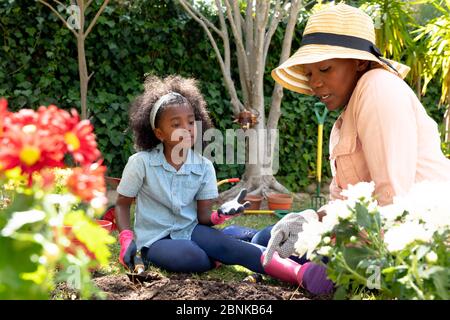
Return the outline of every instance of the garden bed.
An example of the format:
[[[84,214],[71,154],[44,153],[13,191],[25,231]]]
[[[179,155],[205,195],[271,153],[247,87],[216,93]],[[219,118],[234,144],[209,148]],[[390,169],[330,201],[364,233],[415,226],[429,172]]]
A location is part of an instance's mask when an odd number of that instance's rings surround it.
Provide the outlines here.
[[[257,284],[242,282],[227,282],[216,280],[193,279],[192,274],[173,274],[169,277],[164,277],[157,273],[150,273],[149,281],[135,284],[130,281],[126,275],[104,275],[96,277],[93,280],[96,284],[106,295],[106,300],[290,300],[331,299],[331,296],[327,296],[315,297],[300,289],[295,286],[285,285],[270,285],[262,283]],[[78,297],[65,283],[61,283],[54,292],[54,298],[71,299],[77,299]]]

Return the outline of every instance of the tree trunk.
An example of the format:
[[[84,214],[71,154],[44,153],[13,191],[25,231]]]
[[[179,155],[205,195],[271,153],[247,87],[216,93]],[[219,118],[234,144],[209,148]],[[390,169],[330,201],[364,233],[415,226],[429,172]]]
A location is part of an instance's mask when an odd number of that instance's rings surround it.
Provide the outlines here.
[[[86,120],[88,116],[87,111],[87,99],[88,85],[89,79],[86,60],[85,49],[85,45],[84,40],[81,34],[77,39],[78,61],[79,68],[80,88],[81,112],[81,118]]]
[[[251,142],[246,145],[246,158],[254,158],[254,152],[258,153],[258,162],[246,162],[245,171],[241,182],[229,190],[221,194],[221,200],[225,200],[236,195],[242,188],[246,188],[249,193],[266,195],[272,191],[287,193],[290,192],[274,179],[278,166],[272,172],[273,155],[278,159],[278,151],[272,142],[272,137],[264,140],[261,136],[276,132],[279,118],[281,113],[280,106],[283,94],[281,86],[276,84],[273,93],[271,107],[266,123],[264,95],[264,74],[267,55],[272,37],[281,20],[285,17],[289,17],[288,23],[283,41],[280,63],[287,59],[290,53],[292,38],[301,4],[300,0],[287,1],[278,0],[274,1],[262,0],[257,1],[247,0],[247,7],[245,11],[245,18],[241,16],[239,0],[215,0],[220,23],[220,29],[205,17],[188,0],[179,0],[181,4],[188,14],[203,27],[215,51],[230,97],[235,117],[244,109],[257,115],[257,124],[248,130],[256,130],[257,142]],[[243,103],[240,102],[230,70],[230,46],[229,29],[233,37],[235,46]],[[213,33],[223,40],[223,55],[220,51]],[[226,23],[225,16],[228,22],[229,30]],[[265,156],[261,158],[263,151]]]
[[[267,130],[262,124],[258,124],[255,128],[249,130],[255,130],[256,134],[256,141],[248,139],[245,147],[246,153],[245,170],[240,183],[239,183],[232,188],[220,194],[220,200],[225,201],[236,196],[240,192],[242,188],[245,188],[249,194],[262,195],[265,197],[271,192],[282,193],[289,193],[289,190],[279,183],[274,176],[278,169],[278,150],[276,147],[278,143],[278,134],[276,130]],[[267,135],[272,134],[271,137]]]

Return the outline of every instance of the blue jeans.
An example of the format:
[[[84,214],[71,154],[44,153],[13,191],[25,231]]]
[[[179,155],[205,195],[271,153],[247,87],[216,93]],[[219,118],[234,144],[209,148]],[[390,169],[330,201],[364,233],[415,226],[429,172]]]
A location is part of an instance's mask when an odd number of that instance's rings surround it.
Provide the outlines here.
[[[214,260],[229,265],[240,265],[258,273],[265,273],[260,260],[265,247],[233,238],[214,228],[202,225],[197,225],[194,229],[190,240],[178,239],[171,239],[169,236],[155,242],[148,248],[144,247],[141,251],[143,259],[161,268],[174,272],[196,273],[207,271],[215,267]]]

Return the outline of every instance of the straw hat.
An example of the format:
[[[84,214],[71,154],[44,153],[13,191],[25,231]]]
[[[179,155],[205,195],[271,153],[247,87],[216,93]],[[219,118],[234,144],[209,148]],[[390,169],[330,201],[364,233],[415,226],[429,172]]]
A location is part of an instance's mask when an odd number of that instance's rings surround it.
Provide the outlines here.
[[[302,65],[335,58],[349,58],[372,61],[389,71],[395,73],[403,79],[411,68],[398,62],[383,58],[379,50],[375,45],[375,29],[371,18],[361,10],[345,4],[339,4],[325,9],[310,16],[304,31],[301,45],[297,52],[283,63],[283,64],[272,71],[272,77],[280,84],[284,87],[290,90],[305,94],[312,95],[312,91],[308,84],[308,80],[304,73]]]

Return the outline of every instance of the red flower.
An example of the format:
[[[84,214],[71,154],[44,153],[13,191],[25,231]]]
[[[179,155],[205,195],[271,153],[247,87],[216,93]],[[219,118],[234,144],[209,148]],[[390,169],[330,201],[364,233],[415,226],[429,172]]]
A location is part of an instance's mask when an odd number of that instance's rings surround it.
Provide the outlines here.
[[[54,135],[48,135],[46,132],[38,131],[36,125],[29,124],[23,127],[12,126],[5,132],[1,140],[2,146],[0,153],[0,163],[2,163],[2,170],[8,170],[16,167],[20,167],[23,173],[28,174],[31,182],[31,174],[44,168],[49,167],[62,167],[64,155],[64,144],[60,136]]]
[[[75,161],[83,165],[87,165],[96,161],[100,158],[101,154],[97,147],[96,139],[93,127],[88,120],[84,120],[80,121],[77,111],[73,109],[71,111],[71,116],[65,111],[58,113],[61,120],[55,122],[61,123],[63,122],[65,126],[62,130],[63,137],[67,147],[67,149],[72,155]],[[50,105],[48,112],[54,113]],[[53,119],[56,117],[53,116],[48,119]]]
[[[104,178],[104,174],[106,170],[106,167],[101,165],[99,161],[89,166],[79,167],[73,169],[73,172],[70,176],[67,181],[67,187],[69,188],[70,192],[78,196],[83,200],[89,202],[100,194],[104,194],[106,192],[106,188]]]
[[[0,170],[7,170],[16,167],[20,167],[23,173],[28,174],[30,183],[32,172],[40,172],[43,168],[54,167],[62,167],[64,163],[64,157],[67,152],[71,153],[75,161],[83,166],[87,166],[98,160],[101,154],[97,147],[93,128],[88,120],[80,121],[78,114],[74,108],[70,113],[53,105],[46,107],[42,106],[36,111],[29,109],[23,109],[15,113],[7,112],[7,101],[1,98],[0,103]]]
[[[4,125],[7,116],[9,116],[9,113],[7,109],[7,100],[3,98],[1,98],[0,101],[0,138],[2,137]]]

